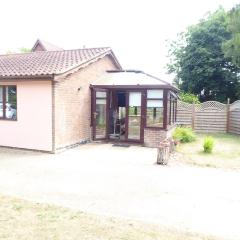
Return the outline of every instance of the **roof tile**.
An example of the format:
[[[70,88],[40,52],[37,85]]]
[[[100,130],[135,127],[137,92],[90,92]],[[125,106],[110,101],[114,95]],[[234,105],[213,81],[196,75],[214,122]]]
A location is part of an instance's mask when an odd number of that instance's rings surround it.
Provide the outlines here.
[[[16,54],[0,55],[0,78],[11,77],[27,77],[37,75],[43,75],[60,74],[79,66],[89,61],[94,59],[103,54],[111,51],[111,49],[106,47],[101,48],[90,48],[73,50],[51,51],[42,51],[27,53],[20,54]]]

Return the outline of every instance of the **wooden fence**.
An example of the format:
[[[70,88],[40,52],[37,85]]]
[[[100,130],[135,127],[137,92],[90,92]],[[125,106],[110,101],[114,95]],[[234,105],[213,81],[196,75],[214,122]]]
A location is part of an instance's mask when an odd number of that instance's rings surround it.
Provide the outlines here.
[[[240,134],[240,100],[239,100],[235,102],[229,106],[229,127],[228,132],[233,133]]]
[[[237,101],[231,104],[223,104],[219,102],[214,101],[210,101],[199,104],[190,104],[178,101],[177,110],[177,125],[189,126],[193,128],[197,132],[215,132],[224,133],[228,132],[231,133],[240,134],[240,101]]]

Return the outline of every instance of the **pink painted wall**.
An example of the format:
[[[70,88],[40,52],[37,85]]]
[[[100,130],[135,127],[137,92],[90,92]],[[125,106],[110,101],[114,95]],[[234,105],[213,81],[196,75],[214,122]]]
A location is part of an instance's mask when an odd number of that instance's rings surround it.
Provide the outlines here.
[[[0,85],[17,85],[17,121],[0,120],[0,146],[4,146],[22,148],[39,150],[50,151],[52,150],[52,88],[51,81],[28,81],[27,81],[3,83],[1,81]]]

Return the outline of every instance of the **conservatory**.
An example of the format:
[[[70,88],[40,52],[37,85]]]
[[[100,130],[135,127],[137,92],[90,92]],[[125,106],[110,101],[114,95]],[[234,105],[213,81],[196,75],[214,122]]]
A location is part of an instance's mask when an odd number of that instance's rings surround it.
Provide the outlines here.
[[[144,144],[144,146],[155,147],[162,141],[169,137],[171,132],[175,125],[176,120],[177,98],[178,89],[167,82],[141,71],[130,70],[108,71],[90,86],[91,90],[91,116],[92,140],[103,140],[136,143]]]

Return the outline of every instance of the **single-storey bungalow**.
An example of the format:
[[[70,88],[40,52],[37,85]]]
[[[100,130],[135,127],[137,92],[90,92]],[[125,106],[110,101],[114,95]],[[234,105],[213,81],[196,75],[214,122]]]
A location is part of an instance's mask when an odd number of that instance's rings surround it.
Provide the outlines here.
[[[85,142],[102,140],[109,141],[132,142],[142,144],[146,146],[155,147],[168,136],[176,120],[177,89],[168,83],[141,71],[123,70],[112,50],[108,48],[86,48],[74,50],[64,50],[46,42],[38,40],[33,47],[32,52],[15,54],[0,55],[0,146],[10,147],[53,152]]]

